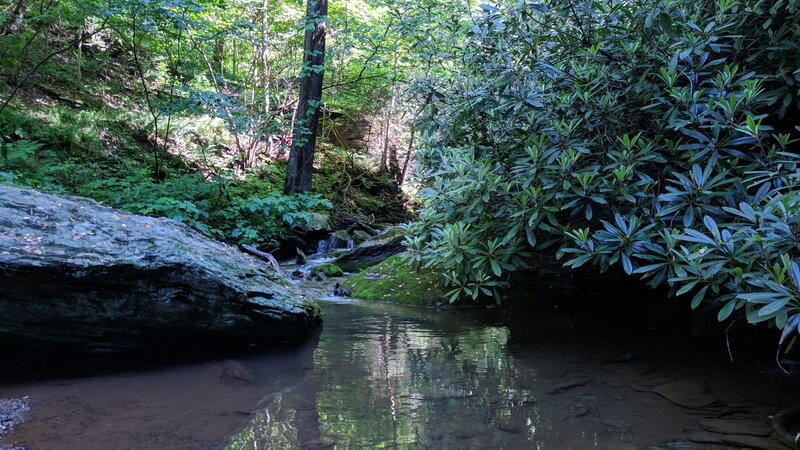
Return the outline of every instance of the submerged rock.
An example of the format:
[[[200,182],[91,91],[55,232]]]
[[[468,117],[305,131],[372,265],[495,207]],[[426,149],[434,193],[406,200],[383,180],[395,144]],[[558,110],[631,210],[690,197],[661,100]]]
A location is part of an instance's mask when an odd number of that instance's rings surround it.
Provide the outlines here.
[[[30,408],[28,397],[20,399],[0,399],[0,437],[24,421],[25,417]]]
[[[584,386],[593,381],[594,377],[590,375],[586,374],[577,374],[573,376],[561,381],[550,389],[549,394],[556,394],[561,393],[576,387]]]
[[[256,381],[256,377],[254,373],[238,360],[225,360],[220,363],[221,371],[220,377],[219,379],[221,384],[250,384]]]
[[[701,384],[684,380],[678,380],[665,383],[654,388],[653,392],[663,397],[669,401],[679,406],[689,409],[701,409],[712,405],[717,402],[717,399],[708,393],[707,387]]]
[[[12,346],[21,344],[92,351],[123,352],[172,347],[188,349],[192,346],[252,345],[308,335],[320,318],[318,306],[294,290],[264,263],[233,248],[208,238],[184,225],[171,220],[146,217],[117,210],[86,200],[44,194],[36,191],[0,186],[0,345]]]

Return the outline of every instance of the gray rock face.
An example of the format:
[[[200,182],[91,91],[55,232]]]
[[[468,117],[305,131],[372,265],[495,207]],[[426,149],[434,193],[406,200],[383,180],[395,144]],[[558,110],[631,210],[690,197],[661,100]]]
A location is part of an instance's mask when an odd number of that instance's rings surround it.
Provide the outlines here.
[[[191,345],[242,345],[261,344],[308,335],[320,319],[319,309],[313,301],[306,299],[260,261],[171,220],[140,216],[109,208],[87,200],[44,194],[36,191],[0,186],[0,345],[14,345],[23,342],[29,345],[97,351],[123,352]]]

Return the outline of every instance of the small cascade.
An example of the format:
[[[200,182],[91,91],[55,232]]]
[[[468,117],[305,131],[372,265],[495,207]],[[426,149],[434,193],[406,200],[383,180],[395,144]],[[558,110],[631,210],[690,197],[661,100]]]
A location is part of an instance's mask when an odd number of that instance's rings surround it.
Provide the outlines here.
[[[347,240],[342,239],[335,235],[331,235],[327,240],[319,240],[316,251],[313,255],[320,255],[333,250],[339,249],[343,249],[352,250],[355,246],[354,241],[349,239]]]
[[[332,235],[329,237],[328,244],[328,250],[334,250],[340,248],[341,243],[341,239],[339,239],[336,235]]]

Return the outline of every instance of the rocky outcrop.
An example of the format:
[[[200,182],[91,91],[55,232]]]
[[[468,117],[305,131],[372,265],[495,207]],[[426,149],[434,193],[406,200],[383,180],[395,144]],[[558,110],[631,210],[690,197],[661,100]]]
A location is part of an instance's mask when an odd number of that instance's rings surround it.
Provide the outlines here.
[[[153,349],[266,344],[307,335],[320,320],[319,309],[313,301],[306,299],[264,263],[233,248],[208,238],[182,224],[169,220],[134,215],[85,200],[44,194],[0,185],[0,345],[32,345],[93,351],[125,352]]]

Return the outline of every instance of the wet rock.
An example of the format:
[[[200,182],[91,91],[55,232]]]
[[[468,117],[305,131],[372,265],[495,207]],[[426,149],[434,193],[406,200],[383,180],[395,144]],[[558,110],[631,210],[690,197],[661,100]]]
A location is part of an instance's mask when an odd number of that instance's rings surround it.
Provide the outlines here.
[[[698,447],[698,443],[704,446],[711,444],[719,444],[722,442],[718,440],[710,441],[696,441],[689,438],[684,439],[674,439],[667,442],[662,445],[650,447],[651,450],[695,450],[702,447]]]
[[[787,450],[786,446],[775,441],[769,438],[745,435],[723,435],[722,442],[733,446],[759,450]]]
[[[772,426],[779,438],[785,443],[796,447],[800,447],[800,405],[796,406],[780,412],[773,417],[771,421]]]
[[[617,417],[607,417],[602,420],[602,423],[610,433],[622,434],[626,434],[630,432],[633,428],[633,424],[629,421],[625,419]]]
[[[524,432],[528,429],[528,418],[518,414],[516,415],[512,415],[508,417],[503,417],[496,420],[495,425],[498,429],[507,433],[516,434]]]
[[[666,383],[655,387],[652,392],[661,396],[673,403],[679,406],[690,409],[701,409],[712,405],[717,402],[717,399],[710,395],[704,385],[686,380],[679,380]]]
[[[363,230],[356,230],[352,232],[352,239],[357,246],[371,239],[373,235]]]
[[[685,439],[690,442],[697,444],[722,444],[722,435],[714,433],[705,431],[696,431],[686,435]]]
[[[345,230],[337,230],[331,234],[331,238],[334,238],[341,242],[346,242],[352,240],[352,236]]]
[[[311,231],[328,230],[331,228],[330,221],[330,215],[323,213],[311,212],[310,219],[305,226],[306,229]]]
[[[235,360],[227,360],[220,363],[222,370],[220,377],[220,382],[224,384],[250,384],[256,381],[255,374],[240,362]]]
[[[307,277],[308,280],[319,282],[323,282],[327,280],[327,278],[324,273],[320,272],[311,272]]]
[[[82,199],[50,195],[0,185],[0,345],[63,348],[96,352],[126,352],[173,349],[187,350],[242,345],[307,336],[320,319],[319,308],[288,285],[262,262],[233,248],[208,238],[182,224],[169,220],[134,215]]]
[[[340,283],[336,283],[332,291],[332,295],[338,297],[346,297],[350,296],[350,294]]]
[[[731,435],[735,434],[765,437],[771,435],[772,429],[765,423],[760,423],[752,421],[733,420],[725,419],[709,419],[700,422],[704,430],[714,433]]]
[[[334,263],[346,272],[358,272],[366,268],[377,264],[393,255],[401,253],[404,249],[402,235],[384,240],[381,239],[365,242],[352,250],[336,259]]]
[[[306,264],[308,260],[307,256],[303,250],[297,247],[296,251],[296,255],[295,260],[296,264],[301,265]]]
[[[556,385],[549,391],[549,394],[555,394],[564,392],[568,390],[576,387],[583,386],[589,383],[594,379],[592,376],[585,374],[578,374],[580,375],[575,375]]]
[[[571,418],[578,418],[597,415],[599,410],[596,396],[586,395],[579,397],[570,403]]]
[[[27,397],[20,399],[0,399],[0,437],[24,421],[26,415],[30,410],[30,405]]]

